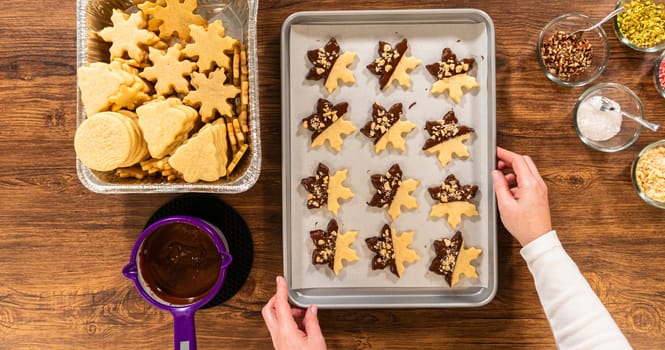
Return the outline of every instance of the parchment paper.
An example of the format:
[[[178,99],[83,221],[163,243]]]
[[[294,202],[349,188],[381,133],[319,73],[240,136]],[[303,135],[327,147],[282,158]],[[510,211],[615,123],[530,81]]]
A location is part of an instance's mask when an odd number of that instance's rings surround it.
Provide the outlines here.
[[[466,245],[480,248],[484,251],[475,262],[479,276],[478,280],[462,277],[454,290],[488,285],[488,262],[486,253],[489,245],[488,212],[495,210],[489,207],[488,196],[493,196],[489,182],[488,142],[495,137],[494,130],[488,130],[487,61],[489,39],[484,24],[459,23],[441,24],[293,25],[290,34],[290,119],[292,155],[291,201],[292,237],[290,244],[292,288],[359,287],[439,287],[449,289],[443,277],[427,270],[434,256],[432,241],[452,236],[454,232],[444,218],[430,218],[428,214],[435,201],[428,195],[427,188],[438,185],[452,172],[464,184],[476,184],[480,188],[474,200],[480,215],[473,218],[465,217],[456,229],[461,231]],[[349,168],[346,184],[355,194],[354,198],[342,202],[337,219],[341,232],[358,231],[358,237],[352,245],[361,260],[345,264],[338,277],[325,265],[312,265],[311,260],[313,246],[309,234],[310,230],[325,229],[333,214],[325,209],[308,210],[306,206],[307,191],[299,184],[301,179],[313,175],[319,161],[329,166],[332,173]],[[301,126],[301,120],[316,111],[316,101],[322,97],[334,103],[349,102],[349,110],[345,118],[356,126],[356,131],[345,139],[341,151],[337,154],[326,145],[315,150],[310,147],[310,132]],[[424,128],[426,120],[438,120],[452,108],[460,122],[474,128],[476,133],[466,144],[472,156],[468,159],[453,158],[444,169],[434,154],[426,155],[421,147],[428,136]],[[307,81],[305,77],[311,65],[305,56],[308,50],[323,47],[330,37],[336,37],[342,52],[355,51],[358,56],[350,68],[354,73],[357,84],[340,86],[329,95],[320,81]],[[372,252],[366,247],[365,238],[378,235],[384,223],[388,223],[400,234],[405,231],[415,230],[414,242],[409,246],[416,250],[420,258],[416,263],[408,264],[401,279],[394,276],[389,269],[373,271],[371,267]],[[466,91],[458,105],[445,95],[432,96],[429,91],[434,80],[424,65],[439,61],[444,47],[450,47],[460,58],[475,57],[476,67],[469,73],[476,77],[481,87]],[[420,206],[414,210],[406,210],[392,223],[386,209],[370,207],[366,204],[375,192],[370,180],[371,174],[384,174],[393,163],[398,163],[404,172],[404,178],[415,178],[421,182],[413,194]],[[400,101],[403,105],[406,118],[417,125],[406,137],[406,150],[403,154],[391,147],[377,155],[372,141],[358,131],[371,117],[371,107],[375,100],[387,109]],[[409,44],[408,54],[423,62],[410,74],[411,88],[406,90],[395,83],[383,91],[379,89],[378,78],[365,67],[377,56],[378,40],[385,40],[393,45],[407,37]]]

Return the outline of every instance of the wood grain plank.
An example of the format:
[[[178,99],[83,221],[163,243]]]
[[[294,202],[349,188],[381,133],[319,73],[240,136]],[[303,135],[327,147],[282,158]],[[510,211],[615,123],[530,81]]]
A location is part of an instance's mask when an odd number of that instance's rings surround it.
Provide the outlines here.
[[[196,312],[198,344],[201,349],[224,348],[263,349],[273,348],[259,311],[273,292],[275,275],[282,274],[280,50],[280,32],[283,21],[293,12],[308,10],[342,10],[418,8],[477,8],[486,11],[495,22],[497,49],[497,144],[533,156],[549,188],[554,224],[565,247],[636,349],[665,348],[665,244],[663,212],[644,204],[632,190],[629,169],[633,157],[644,145],[663,137],[647,131],[630,149],[614,154],[601,154],[580,143],[571,124],[573,104],[585,88],[563,88],[548,81],[541,72],[534,52],[539,31],[549,19],[567,12],[581,12],[598,19],[611,10],[612,3],[481,0],[421,1],[416,3],[388,0],[377,3],[334,1],[279,0],[261,1],[259,11],[259,86],[263,152],[261,177],[256,185],[244,195],[219,195],[245,218],[253,235],[255,254],[251,275],[239,293],[223,305]],[[148,217],[176,194],[128,195],[99,195],[86,190],[77,179],[74,161],[73,138],[76,121],[76,1],[28,0],[3,4],[0,20],[0,97],[0,295],[0,348],[31,349],[127,348],[131,349],[172,348],[172,316],[147,304],[120,273],[135,240]],[[360,310],[320,310],[321,324],[331,349],[555,349],[552,334],[516,242],[501,225],[499,231],[499,286],[496,298],[485,307],[468,309]],[[617,82],[627,85],[641,97],[650,119],[665,125],[665,115],[659,113],[665,101],[655,91],[651,76],[657,54],[642,54],[626,48],[615,39],[611,24],[603,25],[611,44],[611,62],[597,82]],[[47,11],[25,11],[38,7]]]

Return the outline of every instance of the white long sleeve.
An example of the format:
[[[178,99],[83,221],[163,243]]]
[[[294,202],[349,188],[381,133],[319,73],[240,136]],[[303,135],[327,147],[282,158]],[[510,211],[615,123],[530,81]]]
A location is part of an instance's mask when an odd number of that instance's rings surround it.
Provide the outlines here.
[[[614,321],[609,313],[581,273],[576,265],[563,248],[557,236],[556,231],[552,231],[526,245],[520,252],[533,276],[538,295],[553,332],[556,343],[560,349],[632,349],[625,337]]]

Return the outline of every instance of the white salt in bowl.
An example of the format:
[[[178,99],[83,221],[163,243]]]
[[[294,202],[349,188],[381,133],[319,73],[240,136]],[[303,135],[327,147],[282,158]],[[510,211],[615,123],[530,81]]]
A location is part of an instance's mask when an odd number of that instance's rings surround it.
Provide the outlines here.
[[[606,152],[616,152],[627,148],[637,141],[643,128],[640,124],[626,117],[622,117],[620,111],[626,112],[639,117],[645,118],[644,108],[640,98],[630,89],[623,85],[615,83],[601,83],[588,88],[578,99],[573,112],[573,121],[576,132],[583,143],[595,150]],[[601,97],[606,97],[614,110],[600,111]]]

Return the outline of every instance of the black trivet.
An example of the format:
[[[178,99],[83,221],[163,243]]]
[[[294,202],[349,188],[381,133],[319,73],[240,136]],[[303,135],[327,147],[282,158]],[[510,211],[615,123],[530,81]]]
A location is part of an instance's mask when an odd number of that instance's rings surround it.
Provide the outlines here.
[[[228,249],[233,259],[228,269],[223,286],[214,298],[201,308],[207,308],[219,305],[233,297],[242,287],[249,275],[253,260],[253,242],[248,226],[239,214],[230,206],[222,200],[211,195],[189,194],[178,197],[159,208],[150,218],[144,228],[156,221],[167,216],[184,215],[196,217],[207,221],[221,230],[225,237],[228,245]]]

